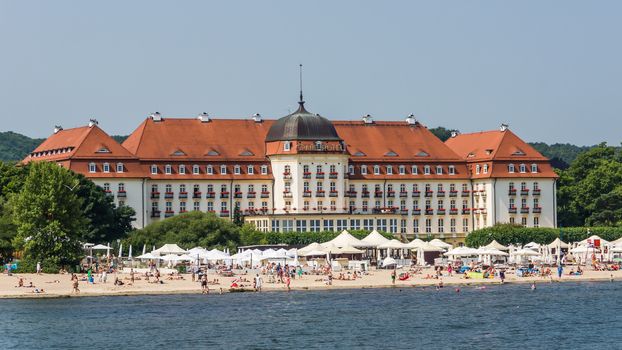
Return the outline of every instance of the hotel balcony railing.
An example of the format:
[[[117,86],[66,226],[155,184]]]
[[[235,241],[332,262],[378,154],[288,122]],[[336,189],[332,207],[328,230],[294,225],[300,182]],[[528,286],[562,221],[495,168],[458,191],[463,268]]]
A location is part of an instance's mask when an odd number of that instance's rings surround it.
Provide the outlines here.
[[[229,215],[229,211],[227,210],[223,211],[220,211],[220,212],[219,216],[222,217],[228,217]]]
[[[284,172],[283,175],[283,179],[292,179],[292,176],[290,172]]]
[[[421,193],[420,191],[416,190],[414,191],[412,191],[412,197],[419,197]]]
[[[310,197],[312,196],[312,192],[310,191],[304,191],[303,193],[303,197]]]
[[[463,208],[462,210],[462,214],[465,215],[470,214],[471,210],[470,208]]]
[[[315,179],[324,179],[325,175],[323,172],[318,172],[315,177],[317,178]]]
[[[238,191],[234,192],[234,198],[243,198],[243,193],[241,191]]]
[[[407,198],[408,196],[408,192],[406,191],[400,191],[400,195],[399,193],[400,198]]]
[[[409,212],[408,209],[400,209],[400,214],[403,215],[408,215]]]
[[[185,209],[180,209],[179,213],[181,213],[179,214],[187,213],[187,210]]]
[[[511,196],[512,196],[516,195],[516,191],[517,193],[516,189],[509,189],[508,191],[508,195]]]
[[[283,197],[286,198],[290,198],[292,197],[292,193],[289,191],[283,191]]]
[[[445,191],[443,190],[439,190],[441,191],[437,191],[437,197],[444,197],[445,195]]]
[[[206,198],[210,199],[211,197],[212,199],[215,198],[215,192],[207,192],[206,194]]]
[[[469,197],[470,195],[470,191],[468,190],[464,191],[462,191],[461,194],[462,197]]]
[[[151,192],[151,194],[150,198],[153,199],[159,199],[160,197],[160,193],[158,192]]]
[[[434,191],[425,191],[425,197],[432,197],[434,193]]]
[[[373,208],[372,213],[377,214],[394,214],[397,212],[397,208]]]
[[[330,173],[329,174],[329,179],[337,179],[338,177],[338,173],[336,172],[332,172]]]
[[[113,194],[111,190],[104,190],[105,194],[105,195],[109,196],[113,196]]]
[[[443,209],[437,209],[437,214],[440,215],[445,215],[446,213],[446,209],[442,208]]]
[[[533,189],[532,193],[534,196],[542,194],[541,193],[541,189],[537,188],[539,189]]]
[[[346,191],[347,197],[352,198],[356,198],[357,196],[357,191],[347,191],[347,193]]]
[[[179,199],[187,199],[188,197],[188,193],[186,192],[179,192],[178,197],[179,195]]]
[[[325,191],[323,190],[317,190],[316,193],[316,197],[325,197]]]
[[[338,197],[339,194],[338,191],[330,191],[329,193],[329,197]]]
[[[117,198],[126,198],[127,196],[127,192],[125,191],[118,191],[117,194]]]
[[[396,191],[391,190],[387,191],[387,197],[395,197],[395,192]]]
[[[458,209],[456,208],[452,208],[454,209],[450,209],[449,212],[450,215],[457,215],[458,213]]]
[[[166,199],[172,199],[174,197],[174,193],[172,192],[165,192],[164,197]]]
[[[260,197],[263,198],[269,198],[270,194],[270,192],[264,191],[262,191]]]
[[[421,215],[421,209],[413,209],[412,211],[412,215]]]
[[[364,198],[369,198],[370,196],[370,192],[368,191],[362,191],[361,197]]]
[[[256,198],[256,192],[248,192],[247,194],[247,198]]]
[[[541,213],[542,209],[541,207],[536,207],[532,208],[532,213]]]
[[[302,178],[305,179],[311,179],[312,174],[309,172],[304,172]]]
[[[202,195],[203,194],[199,191],[195,191],[197,192],[193,192],[193,198],[196,199],[200,199]]]
[[[434,214],[434,210],[432,209],[426,209],[425,211],[425,215],[432,215]]]
[[[527,189],[522,189],[521,191],[521,195],[524,196],[528,195],[529,194],[529,190]]]
[[[512,207],[508,208],[508,213],[512,214],[516,214],[517,212],[517,208],[515,207]]]
[[[382,198],[383,194],[383,192],[381,191],[375,191],[375,198]]]
[[[453,190],[455,191],[449,191],[449,197],[457,197],[458,191],[457,191]]]
[[[229,192],[221,192],[220,194],[220,198],[229,198]]]
[[[151,214],[151,218],[159,218],[161,214],[161,211],[159,210],[152,210]]]
[[[166,218],[168,218],[174,216],[174,212],[171,210],[166,210],[164,216]]]
[[[520,210],[520,211],[522,214],[526,214],[529,213],[530,209],[529,207],[522,207]]]

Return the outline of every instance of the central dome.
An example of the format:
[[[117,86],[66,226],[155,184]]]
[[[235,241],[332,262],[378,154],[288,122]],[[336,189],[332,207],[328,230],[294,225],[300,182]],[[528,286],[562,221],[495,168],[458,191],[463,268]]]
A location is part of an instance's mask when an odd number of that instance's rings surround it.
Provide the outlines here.
[[[318,141],[342,141],[332,123],[326,118],[308,112],[304,107],[304,101],[300,101],[298,110],[291,114],[277,120],[271,127],[266,138],[266,142],[277,141],[309,140]]]

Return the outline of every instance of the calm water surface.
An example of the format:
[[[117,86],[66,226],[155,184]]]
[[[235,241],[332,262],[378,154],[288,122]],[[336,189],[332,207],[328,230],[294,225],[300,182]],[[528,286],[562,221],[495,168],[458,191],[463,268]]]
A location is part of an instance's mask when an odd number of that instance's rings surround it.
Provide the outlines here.
[[[227,348],[231,349],[340,348],[377,349],[435,348],[451,349],[486,348],[613,349],[622,347],[622,306],[620,299],[622,283],[542,283],[532,292],[529,285],[492,286],[485,289],[462,287],[460,293],[449,287],[436,291],[432,288],[412,289],[343,290],[322,292],[262,293],[240,293],[204,296],[196,295],[110,297],[22,300],[0,300],[0,314],[3,322],[0,343],[1,349],[154,349]]]

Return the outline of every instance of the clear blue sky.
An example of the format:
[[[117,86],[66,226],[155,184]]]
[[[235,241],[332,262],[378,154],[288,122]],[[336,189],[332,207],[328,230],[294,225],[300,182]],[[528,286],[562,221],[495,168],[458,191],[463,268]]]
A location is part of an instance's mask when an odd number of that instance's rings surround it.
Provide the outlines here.
[[[20,1],[0,0],[0,130],[11,130],[37,137],[47,137],[55,124],[71,127],[86,124],[91,116],[97,118],[104,129],[112,134],[129,134],[150,112],[159,111],[166,117],[193,117],[204,111],[215,117],[246,117],[258,112],[269,118],[280,118],[296,107],[298,92],[298,63],[304,63],[305,97],[309,110],[332,119],[356,119],[368,113],[378,119],[398,120],[413,112],[424,125],[457,128],[464,132],[494,129],[503,121],[527,141],[620,144],[622,124],[622,1],[419,1],[211,1],[192,2],[154,1]]]

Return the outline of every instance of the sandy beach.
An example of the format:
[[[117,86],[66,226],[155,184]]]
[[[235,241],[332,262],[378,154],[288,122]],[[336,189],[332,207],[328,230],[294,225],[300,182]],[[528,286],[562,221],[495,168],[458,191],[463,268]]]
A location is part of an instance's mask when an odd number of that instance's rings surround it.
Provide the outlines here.
[[[129,283],[129,275],[124,273],[110,274],[106,283],[100,283],[96,277],[94,285],[81,280],[79,284],[80,293],[72,292],[71,275],[47,274],[14,274],[10,277],[5,274],[0,276],[0,298],[31,298],[133,295],[166,294],[201,294],[201,288],[199,282],[191,282],[191,274],[183,274],[183,279],[167,279],[169,276],[163,274],[163,284],[149,283],[144,279],[136,280],[133,285]],[[401,288],[435,286],[439,283],[439,279],[425,278],[428,274],[433,276],[433,268],[428,268],[404,281],[396,280],[395,285],[391,284],[391,270],[371,270],[368,274],[354,280],[344,280],[334,279],[332,285],[326,285],[323,276],[315,275],[303,275],[302,279],[291,279],[291,291],[314,290],[382,288],[390,288],[397,287]],[[586,270],[582,276],[573,276],[565,275],[559,280],[556,275],[551,278],[533,277],[517,277],[512,273],[506,273],[505,283],[530,283],[534,281],[538,283],[594,281],[610,281],[613,275],[613,280],[622,280],[622,271],[598,271]],[[249,282],[241,282],[241,290],[246,291],[251,291],[253,287],[252,280],[253,274],[240,274],[234,277],[223,277],[213,273],[208,275],[210,282],[217,278],[220,284],[210,284],[210,294],[214,294],[230,292],[230,287],[234,280],[244,278]],[[447,276],[446,272],[442,278],[443,286],[499,284],[502,282],[497,278],[491,279],[464,279],[462,275]],[[282,283],[268,283],[268,276],[263,276],[263,292],[286,291],[287,287]],[[126,284],[116,287],[113,282],[116,276]],[[23,278],[25,287],[17,287],[19,278]],[[36,293],[34,289],[43,289],[42,293]],[[409,270],[398,270],[398,274]],[[28,287],[32,281],[33,287]],[[566,268],[565,273],[571,270]]]

